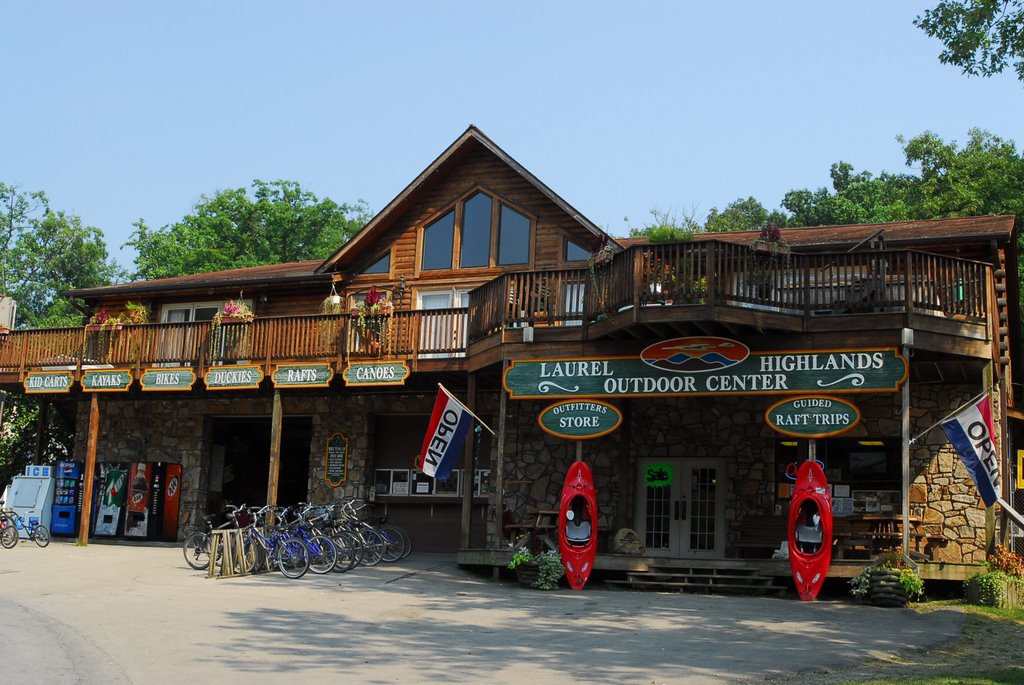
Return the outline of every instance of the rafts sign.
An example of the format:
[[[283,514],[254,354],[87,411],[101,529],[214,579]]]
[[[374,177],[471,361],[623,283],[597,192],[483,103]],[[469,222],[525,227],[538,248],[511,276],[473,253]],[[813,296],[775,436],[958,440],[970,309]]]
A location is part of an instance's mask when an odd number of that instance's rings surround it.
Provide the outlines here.
[[[334,374],[329,364],[296,364],[292,365],[276,365],[271,376],[274,387],[328,387]]]
[[[725,338],[691,337],[668,340],[645,348],[639,357],[619,357],[588,359],[513,360],[504,377],[504,387],[512,399],[602,397],[628,397],[694,395],[721,395],[895,392],[906,379],[908,365],[896,348],[880,348],[751,352],[743,343]]]
[[[596,400],[559,402],[544,409],[538,416],[538,423],[543,430],[558,437],[573,439],[590,439],[609,434],[618,428],[622,421],[622,415],[617,408],[610,404]]]
[[[803,396],[782,401],[771,406],[765,413],[765,420],[774,430],[785,435],[806,438],[820,438],[838,435],[851,429],[859,423],[861,416],[859,409],[854,405],[842,399],[824,396]]]

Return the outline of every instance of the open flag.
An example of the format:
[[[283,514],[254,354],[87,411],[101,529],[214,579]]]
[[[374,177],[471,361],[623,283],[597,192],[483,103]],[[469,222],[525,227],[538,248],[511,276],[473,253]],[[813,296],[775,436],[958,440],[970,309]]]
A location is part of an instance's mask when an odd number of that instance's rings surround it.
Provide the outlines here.
[[[942,427],[974,481],[987,508],[993,506],[999,497],[1000,479],[998,456],[995,445],[990,395],[986,394],[978,400],[969,404],[951,418],[942,422]]]
[[[451,395],[444,387],[439,385],[439,389],[432,414],[423,443],[421,451],[419,468],[425,474],[441,481],[448,481],[452,468],[461,453],[465,438],[473,421],[474,415],[460,402]]]

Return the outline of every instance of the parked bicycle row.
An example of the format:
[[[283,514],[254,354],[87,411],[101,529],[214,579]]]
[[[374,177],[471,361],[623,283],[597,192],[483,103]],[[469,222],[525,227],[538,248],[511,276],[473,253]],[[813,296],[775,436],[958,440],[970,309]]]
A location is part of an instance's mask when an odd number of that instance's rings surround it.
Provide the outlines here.
[[[227,557],[231,573],[250,573],[259,570],[278,569],[287,578],[300,578],[308,571],[320,574],[347,571],[358,565],[374,566],[382,562],[393,562],[407,557],[412,551],[412,541],[404,529],[387,523],[386,517],[381,517],[374,526],[359,515],[365,504],[357,506],[355,500],[328,505],[311,505],[303,503],[288,507],[266,506],[255,509],[243,505],[230,507],[226,510],[228,521],[215,527],[216,515],[205,516],[203,529],[191,531],[183,542],[184,557],[189,566],[198,570],[207,570],[213,558],[220,564]],[[224,536],[213,536],[214,530],[240,530],[241,548],[226,554],[223,548],[214,548],[214,539],[223,540]],[[220,569],[218,575],[228,575]]]
[[[9,549],[15,547],[21,538],[34,541],[40,547],[45,547],[49,544],[50,536],[48,528],[33,517],[26,519],[18,514],[15,510],[3,507],[0,511],[0,546]]]

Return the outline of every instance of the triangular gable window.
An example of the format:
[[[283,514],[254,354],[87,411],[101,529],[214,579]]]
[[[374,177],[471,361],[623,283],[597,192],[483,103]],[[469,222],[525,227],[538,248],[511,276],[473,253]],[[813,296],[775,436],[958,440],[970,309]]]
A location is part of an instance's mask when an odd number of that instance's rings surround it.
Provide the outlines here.
[[[363,271],[362,274],[387,274],[390,270],[390,252],[387,253]]]

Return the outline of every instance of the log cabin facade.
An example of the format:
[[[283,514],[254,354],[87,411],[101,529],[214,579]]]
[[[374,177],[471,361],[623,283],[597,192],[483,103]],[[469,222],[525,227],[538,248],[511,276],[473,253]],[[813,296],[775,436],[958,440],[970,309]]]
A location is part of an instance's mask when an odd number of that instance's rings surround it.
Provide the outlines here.
[[[69,293],[116,316],[130,301],[148,306],[153,323],[49,330],[16,330],[0,337],[0,388],[41,394],[77,416],[76,458],[84,462],[92,440],[99,462],[168,462],[182,465],[180,530],[230,502],[369,500],[393,522],[410,529],[419,550],[458,551],[461,563],[503,565],[510,536],[526,530],[544,538],[569,463],[584,458],[594,471],[600,512],[598,569],[641,570],[672,561],[685,565],[765,564],[784,537],[791,465],[810,457],[821,461],[832,485],[839,534],[835,573],[851,575],[882,547],[909,545],[934,577],[956,577],[962,565],[985,560],[985,508],[936,423],[984,388],[992,388],[1003,467],[1004,498],[1013,501],[1016,404],[1010,390],[1017,331],[1016,231],[1012,215],[698,236],[687,242],[660,244],[610,238],[477,129],[470,127],[351,240],[328,259],[131,283]],[[416,461],[439,381],[475,410],[496,434],[478,433],[449,481],[435,482],[418,471]],[[615,429],[586,440],[539,424],[538,417],[555,403],[577,401],[620,416]],[[850,406],[855,417],[838,427],[791,404]],[[243,300],[256,315],[251,321],[218,320],[226,300]],[[123,372],[125,387],[98,388],[88,379]],[[799,422],[826,422],[813,430]]]

